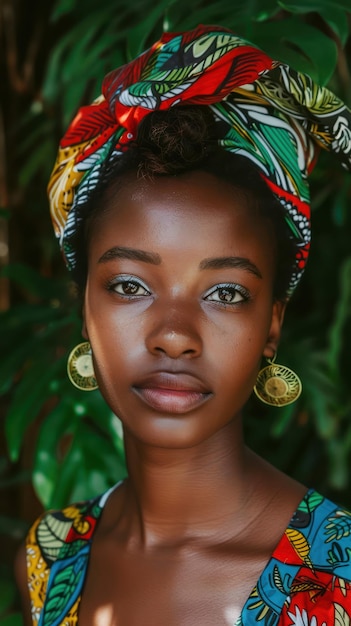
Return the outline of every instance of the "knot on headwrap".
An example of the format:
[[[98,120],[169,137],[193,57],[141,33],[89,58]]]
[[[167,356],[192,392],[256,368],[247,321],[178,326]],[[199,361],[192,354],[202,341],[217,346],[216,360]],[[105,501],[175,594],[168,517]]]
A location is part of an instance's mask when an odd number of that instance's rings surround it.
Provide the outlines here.
[[[263,52],[225,29],[212,26],[200,26],[194,30],[175,34],[167,33],[148,50],[131,62],[108,74],[103,81],[102,95],[90,105],[81,108],[61,141],[48,189],[53,223],[69,268],[75,267],[75,251],[71,241],[77,227],[77,207],[86,203],[99,181],[103,164],[107,158],[119,156],[137,136],[138,126],[144,117],[154,110],[166,110],[179,105],[208,105],[223,129],[219,143],[224,149],[244,156],[256,165],[266,183],[286,211],[286,219],[298,248],[296,267],[291,279],[290,292],[295,287],[306,264],[310,241],[310,212],[307,176],[314,166],[320,147],[336,153],[345,168],[351,169],[351,112],[338,97],[325,88],[315,84],[310,77],[295,71],[285,64],[273,60]]]

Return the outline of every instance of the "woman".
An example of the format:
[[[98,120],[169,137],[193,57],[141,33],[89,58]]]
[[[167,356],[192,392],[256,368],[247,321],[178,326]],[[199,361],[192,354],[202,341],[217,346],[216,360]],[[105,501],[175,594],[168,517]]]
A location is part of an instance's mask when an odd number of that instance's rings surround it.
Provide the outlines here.
[[[295,374],[282,366],[261,369],[261,359],[275,360],[286,304],[306,264],[310,237],[307,174],[315,162],[319,145],[336,152],[345,166],[350,167],[348,132],[351,114],[335,96],[220,27],[203,27],[178,35],[167,34],[140,58],[109,75],[104,81],[102,98],[80,111],[62,141],[49,189],[53,220],[68,265],[83,295],[83,344],[73,351],[69,360],[69,376],[81,388],[99,388],[110,408],[122,419],[129,478],[97,499],[45,514],[32,528],[27,539],[27,572],[21,552],[16,567],[28,624],[132,625],[229,625],[249,624],[314,626],[351,623],[350,514],[272,467],[245,446],[242,434],[242,410],[253,389],[264,402],[280,405],[292,402],[300,394],[300,384]]]

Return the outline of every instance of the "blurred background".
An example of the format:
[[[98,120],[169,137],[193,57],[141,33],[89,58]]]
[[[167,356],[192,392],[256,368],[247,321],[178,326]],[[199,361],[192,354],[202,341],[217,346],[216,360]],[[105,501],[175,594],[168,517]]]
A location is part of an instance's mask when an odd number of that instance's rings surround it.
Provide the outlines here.
[[[62,506],[66,503],[97,494],[125,475],[120,423],[102,401],[98,391],[86,394],[72,388],[65,374],[67,354],[80,339],[80,312],[53,235],[46,196],[46,186],[55,158],[58,142],[78,107],[98,96],[104,73],[128,61],[158,38],[163,30],[177,31],[195,27],[199,23],[227,26],[274,56],[311,75],[321,84],[327,84],[351,106],[351,0],[217,0],[163,0],[103,0],[0,0],[0,386],[0,626],[19,626],[21,622],[12,571],[14,554],[29,525],[44,508]],[[313,216],[313,245],[306,275],[289,306],[278,362],[294,369],[303,380],[304,391],[297,403],[282,409],[270,409],[253,400],[248,404],[245,421],[248,441],[257,452],[294,477],[350,508],[351,408],[351,179],[329,155],[323,153],[311,181]]]

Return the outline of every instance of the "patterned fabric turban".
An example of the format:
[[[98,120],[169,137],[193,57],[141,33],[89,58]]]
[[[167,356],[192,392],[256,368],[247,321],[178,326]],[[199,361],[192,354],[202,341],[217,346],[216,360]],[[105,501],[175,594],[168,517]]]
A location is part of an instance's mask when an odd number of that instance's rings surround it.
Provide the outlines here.
[[[306,264],[310,241],[310,212],[307,176],[313,168],[320,148],[335,152],[345,168],[351,169],[351,111],[333,94],[325,88],[317,86],[310,77],[295,71],[285,64],[273,60],[263,52],[222,27],[200,26],[194,30],[182,33],[167,33],[149,49],[133,61],[109,73],[103,81],[102,95],[90,105],[81,108],[61,141],[57,159],[49,184],[49,196],[54,227],[69,268],[75,268],[75,251],[71,240],[82,217],[77,209],[86,203],[99,180],[105,159],[123,154],[131,140],[136,138],[139,123],[149,112],[190,104],[208,105],[224,130],[219,142],[226,150],[246,157],[256,165],[265,181],[286,211],[286,219],[298,246],[295,270],[291,279],[290,293],[296,285]]]

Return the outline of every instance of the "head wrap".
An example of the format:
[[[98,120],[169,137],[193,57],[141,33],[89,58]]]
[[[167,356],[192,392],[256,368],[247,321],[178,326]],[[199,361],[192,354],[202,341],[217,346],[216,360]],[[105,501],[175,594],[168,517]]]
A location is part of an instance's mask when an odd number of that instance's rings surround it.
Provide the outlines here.
[[[298,247],[296,266],[291,279],[290,292],[295,287],[306,264],[310,241],[310,212],[307,176],[314,166],[320,147],[336,152],[344,167],[351,169],[351,112],[339,98],[325,88],[317,86],[310,77],[293,70],[287,65],[273,60],[263,52],[224,28],[211,26],[201,26],[183,33],[167,33],[149,49],[131,62],[109,73],[103,81],[102,95],[90,105],[81,108],[60,143],[57,159],[48,187],[53,224],[69,268],[73,269],[76,263],[74,246],[71,241],[81,217],[77,209],[86,203],[92,191],[98,183],[105,160],[123,153],[131,140],[136,138],[139,124],[144,117],[154,110],[166,110],[173,106],[196,104],[209,106],[224,130],[219,144],[229,151],[245,156],[256,165],[266,183],[286,211],[286,218]]]

